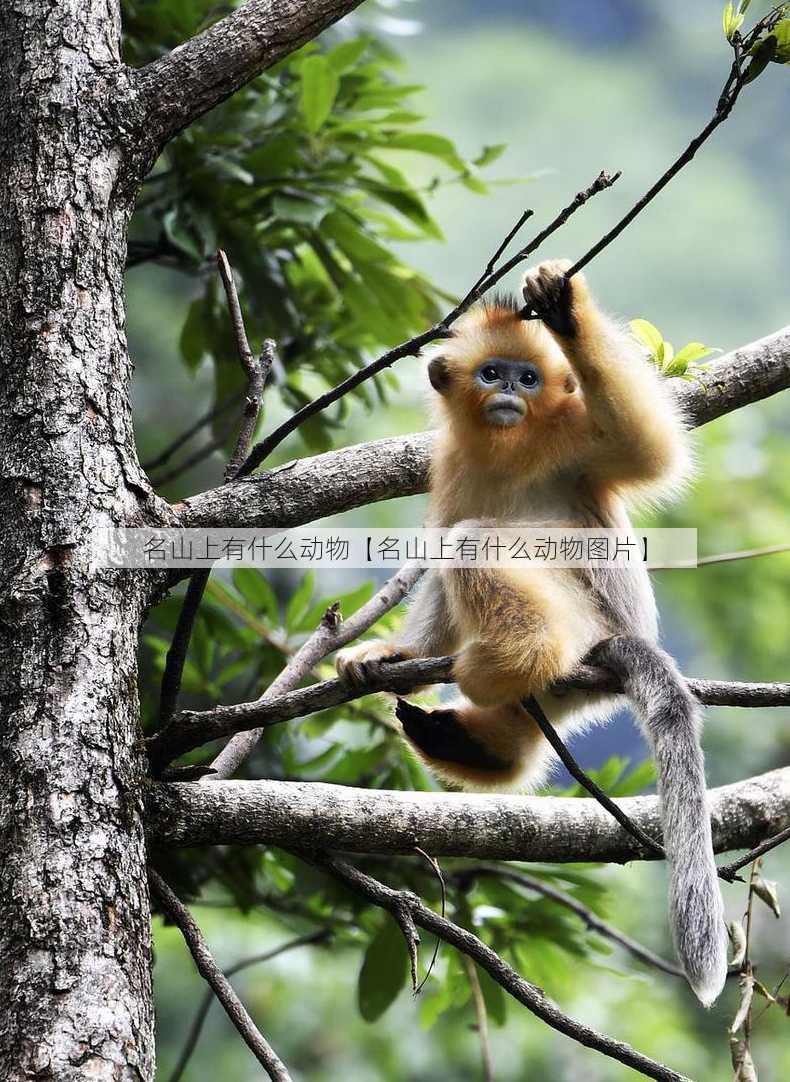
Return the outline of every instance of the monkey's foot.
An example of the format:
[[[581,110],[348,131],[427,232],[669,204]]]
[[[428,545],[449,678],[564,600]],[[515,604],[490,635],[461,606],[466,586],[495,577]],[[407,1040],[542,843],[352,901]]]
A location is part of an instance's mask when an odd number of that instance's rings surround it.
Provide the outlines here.
[[[375,681],[381,677],[381,664],[406,660],[414,655],[403,649],[379,640],[372,640],[340,651],[337,655],[335,664],[338,677],[358,688]]]
[[[507,770],[509,765],[493,754],[471,735],[463,725],[462,716],[455,709],[439,709],[427,711],[399,697],[396,702],[396,714],[409,740],[428,758],[484,770],[497,771]]]

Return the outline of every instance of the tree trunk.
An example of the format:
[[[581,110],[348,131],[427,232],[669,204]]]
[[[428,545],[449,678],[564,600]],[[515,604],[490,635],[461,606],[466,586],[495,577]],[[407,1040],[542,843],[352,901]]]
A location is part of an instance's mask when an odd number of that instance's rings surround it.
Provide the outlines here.
[[[147,490],[134,453],[129,396],[130,365],[124,335],[123,273],[131,193],[118,140],[120,0],[2,0],[0,13],[0,487],[3,513],[0,528],[0,1075],[5,1082],[20,1080],[148,1080],[154,1075],[149,916],[140,799],[142,761],[138,731],[136,642],[143,590],[131,574],[92,568],[91,547],[96,528],[129,520]]]

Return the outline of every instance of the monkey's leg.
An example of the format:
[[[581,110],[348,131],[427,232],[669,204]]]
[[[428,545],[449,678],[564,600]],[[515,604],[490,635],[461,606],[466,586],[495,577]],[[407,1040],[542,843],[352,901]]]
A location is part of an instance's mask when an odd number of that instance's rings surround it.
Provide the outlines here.
[[[462,693],[478,706],[491,706],[517,702],[526,697],[543,692],[556,680],[571,671],[588,649],[606,633],[595,605],[574,574],[564,569],[526,571],[506,568],[454,568],[443,571],[449,604],[466,642],[455,663],[453,675]]]
[[[447,783],[464,788],[495,789],[539,784],[543,779],[550,761],[550,749],[535,721],[518,703],[493,707],[478,707],[465,700],[445,708],[426,710],[402,699],[397,699],[396,712],[408,740],[431,771]]]
[[[382,661],[390,662],[415,657],[433,657],[453,653],[457,647],[457,637],[448,607],[444,586],[437,571],[429,571],[424,577],[410,606],[399,633],[392,641],[372,640],[356,644],[337,653],[336,668],[340,678],[357,685],[363,685],[375,672]]]
[[[519,702],[525,697],[542,693],[556,679],[570,671],[601,633],[594,605],[573,576],[563,571],[514,572],[504,569],[453,569],[443,571],[450,609],[467,642],[457,658],[453,674],[467,701],[430,712],[400,701],[397,711],[406,735],[436,774],[454,784],[483,788],[536,784],[543,778],[551,753],[539,727]],[[552,722],[561,721],[573,711],[552,703]]]

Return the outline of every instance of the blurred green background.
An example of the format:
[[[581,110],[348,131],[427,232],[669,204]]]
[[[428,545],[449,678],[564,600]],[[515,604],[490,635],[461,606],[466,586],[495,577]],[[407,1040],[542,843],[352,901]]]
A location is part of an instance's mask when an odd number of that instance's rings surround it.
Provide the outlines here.
[[[424,86],[408,105],[426,117],[424,126],[453,140],[464,160],[474,159],[485,145],[508,144],[500,159],[480,170],[489,192],[480,195],[429,156],[403,153],[390,159],[422,190],[440,231],[423,230],[419,241],[390,240],[391,249],[441,291],[464,293],[524,206],[534,208],[537,229],[602,169],[624,171],[619,184],[584,207],[541,256],[578,256],[608,229],[707,121],[730,63],[718,2],[614,0],[518,3],[512,0],[366,4],[326,38],[329,48],[370,31],[401,56],[395,79]],[[314,1081],[480,1079],[478,1042],[465,974],[446,950],[416,1003],[406,988],[374,1024],[363,1020],[357,1006],[359,966],[383,927],[380,919],[316,884],[288,858],[230,851],[165,858],[164,866],[188,895],[218,959],[227,965],[309,930],[332,927],[331,942],[303,947],[238,975],[235,986],[296,1077]],[[787,178],[790,165],[790,69],[773,66],[743,93],[734,114],[662,196],[587,270],[600,302],[625,318],[648,318],[677,346],[694,339],[727,350],[777,330],[789,321],[790,245]],[[557,920],[548,903],[489,894],[474,897],[466,915],[488,939],[519,937],[518,967],[576,1016],[701,1081],[730,1078],[727,1026],[738,1002],[734,987],[706,1014],[681,983],[609,951],[570,919]],[[781,555],[708,568],[655,574],[666,642],[688,674],[735,679],[787,679],[790,558]],[[790,494],[790,432],[782,396],[718,421],[698,434],[700,474],[683,503],[654,518],[656,523],[697,526],[700,554],[784,543]],[[284,618],[278,608],[297,586],[289,576],[273,577],[269,588],[249,578],[220,579],[196,638],[184,687],[190,704],[246,699],[282,665],[283,645],[298,643],[335,594],[350,594],[349,609],[362,600],[356,572],[308,581]],[[166,257],[143,260],[128,273],[130,345],[137,366],[136,419],[142,459],[150,458],[209,406],[222,385],[216,356],[182,360],[182,329],[193,300],[203,297],[209,273],[198,259],[191,270]],[[358,707],[287,727],[269,738],[249,773],[406,787],[432,783],[407,763],[386,724],[387,704],[366,699]],[[496,1080],[620,1080],[630,1073],[548,1030],[520,1008],[486,988]],[[718,785],[789,762],[788,710],[709,710],[705,738],[710,781]],[[628,932],[668,957],[663,871],[652,866],[579,870],[579,881],[560,880]],[[349,443],[425,427],[426,379],[419,359],[398,362],[397,380],[367,402],[355,399],[329,433],[316,433],[311,447]],[[177,932],[156,922],[159,1078],[168,1080],[203,990]],[[258,1067],[215,1005],[185,1078],[260,1078]],[[761,1081],[790,1078],[790,1022],[776,1006],[754,1025],[753,1047]],[[767,987],[781,979],[790,956],[789,926],[764,907],[756,911],[754,960]],[[581,764],[597,768],[616,752],[637,763],[646,753],[629,718],[574,743]],[[143,701],[152,718],[163,645],[177,608],[169,601],[153,617],[145,637]],[[220,449],[161,488],[173,500],[220,482],[226,451]],[[344,518],[349,524],[419,523],[421,499],[379,505]],[[268,401],[266,430],[320,385],[309,371]],[[787,882],[788,859],[781,851],[767,857],[766,877]],[[724,887],[729,917],[741,916],[746,887]],[[311,452],[297,435],[277,451],[276,462]],[[244,256],[230,229],[222,239],[236,268]],[[128,9],[137,20],[158,5],[139,0]],[[255,332],[269,333],[265,306],[255,316]],[[310,346],[332,337],[330,325],[311,334]],[[376,341],[358,338],[361,354],[374,356]],[[207,197],[223,203],[223,185],[217,182]],[[520,923],[500,917],[517,906]],[[244,671],[255,642],[255,671]]]

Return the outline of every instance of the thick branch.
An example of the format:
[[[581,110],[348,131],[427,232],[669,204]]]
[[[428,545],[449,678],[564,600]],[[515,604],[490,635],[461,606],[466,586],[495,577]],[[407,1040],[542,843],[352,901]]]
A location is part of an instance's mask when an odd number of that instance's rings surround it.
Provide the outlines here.
[[[411,853],[416,845],[435,856],[562,862],[595,861],[617,862],[655,858],[638,846],[594,799],[370,790],[319,783],[264,781],[217,782],[207,786],[188,783],[152,783],[147,794],[147,826],[151,842],[168,847],[209,844],[274,844],[289,848],[319,848],[364,853]],[[790,826],[790,767],[709,791],[714,845],[717,852],[754,847]],[[662,834],[657,796],[626,798],[617,803],[647,833],[660,840]]]
[[[430,432],[370,442],[289,463],[285,466],[198,494],[175,506],[184,527],[294,527],[340,512],[385,499],[416,494],[427,490],[431,436]],[[790,326],[726,355],[693,382],[673,379],[673,389],[694,425],[700,425],[790,387]]]
[[[339,679],[331,679],[252,702],[219,707],[203,712],[183,711],[172,724],[150,739],[148,749],[152,764],[159,766],[203,744],[240,732],[260,729],[342,704],[372,693],[383,691],[404,694],[426,684],[451,682],[453,658],[447,657],[418,659],[380,665],[380,679],[371,679],[363,686],[352,685]],[[687,683],[693,694],[705,705],[756,707],[790,706],[790,683],[757,684],[689,679]],[[558,685],[557,690],[565,690],[571,687],[584,690],[621,691],[621,686],[609,671],[581,665],[572,676]],[[325,654],[350,640],[352,629],[349,625],[344,636],[326,647]]]
[[[318,35],[321,31],[358,6],[361,0],[248,0],[245,4],[209,28],[136,73],[137,94],[143,110],[141,123],[145,140],[160,149],[177,133],[253,79],[258,74]]]

